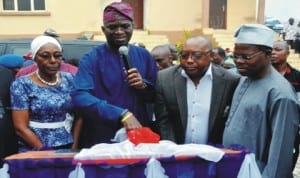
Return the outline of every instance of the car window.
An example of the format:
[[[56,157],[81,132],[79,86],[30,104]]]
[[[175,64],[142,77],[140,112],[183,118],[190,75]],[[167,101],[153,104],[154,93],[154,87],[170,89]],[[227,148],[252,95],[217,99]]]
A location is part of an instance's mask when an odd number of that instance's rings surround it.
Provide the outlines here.
[[[30,50],[30,45],[28,44],[16,44],[12,43],[14,44],[9,44],[7,47],[7,49],[5,53],[18,55],[22,56]]]
[[[66,59],[70,59],[74,58],[79,59],[87,52],[95,46],[96,45],[92,45],[84,44],[86,45],[74,44],[64,44],[63,47],[63,57]]]
[[[80,59],[82,55],[91,50],[94,46],[98,45],[104,42],[96,41],[90,41],[70,40],[67,40],[63,41],[63,57],[66,59]],[[0,40],[0,55],[7,54],[14,54],[22,56],[29,51],[30,51],[30,44],[32,40],[33,39],[14,39],[12,40]]]

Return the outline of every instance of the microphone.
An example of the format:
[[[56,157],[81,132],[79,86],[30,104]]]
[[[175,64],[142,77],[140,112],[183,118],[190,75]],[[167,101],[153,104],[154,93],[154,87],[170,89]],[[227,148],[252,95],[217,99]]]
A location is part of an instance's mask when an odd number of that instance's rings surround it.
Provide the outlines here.
[[[125,66],[126,70],[128,70],[132,67],[131,64],[128,54],[129,52],[129,50],[127,46],[121,46],[118,51],[119,51],[120,55],[121,54],[124,61]]]

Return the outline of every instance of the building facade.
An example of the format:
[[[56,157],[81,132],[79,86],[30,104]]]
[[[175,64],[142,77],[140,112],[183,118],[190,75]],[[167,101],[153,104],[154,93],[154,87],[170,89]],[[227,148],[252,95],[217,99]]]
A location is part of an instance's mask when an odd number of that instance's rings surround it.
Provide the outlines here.
[[[208,28],[234,30],[241,24],[246,23],[254,23],[260,21],[261,16],[263,16],[264,0],[169,0],[122,0],[132,4],[135,11],[135,28],[148,31],[152,33],[164,33],[180,31],[191,31],[199,29]],[[77,37],[84,32],[92,32],[95,34],[101,34],[102,16],[103,8],[114,0],[66,0],[62,1],[56,0],[21,0],[0,0],[0,33],[0,38],[29,37],[40,34],[47,28],[53,28],[65,38],[70,38]]]

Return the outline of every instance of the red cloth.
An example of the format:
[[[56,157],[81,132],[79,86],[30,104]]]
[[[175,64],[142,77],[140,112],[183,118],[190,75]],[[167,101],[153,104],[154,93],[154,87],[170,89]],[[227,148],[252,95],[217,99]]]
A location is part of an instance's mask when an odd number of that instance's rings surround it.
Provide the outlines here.
[[[23,58],[28,59],[32,59],[32,53],[30,51],[28,52],[23,55]]]
[[[141,127],[143,128],[133,129],[135,130],[130,130],[127,132],[127,136],[129,140],[130,141],[134,144],[136,145],[140,143],[158,143],[160,139],[160,136],[154,132],[149,128],[145,127]]]
[[[37,70],[38,68],[39,67],[35,64],[29,66],[28,67],[22,68],[21,68],[16,75],[16,78],[22,76],[29,74]],[[76,74],[78,69],[74,66],[70,64],[66,63],[61,63],[61,69],[59,70],[66,72],[68,72],[74,75]]]

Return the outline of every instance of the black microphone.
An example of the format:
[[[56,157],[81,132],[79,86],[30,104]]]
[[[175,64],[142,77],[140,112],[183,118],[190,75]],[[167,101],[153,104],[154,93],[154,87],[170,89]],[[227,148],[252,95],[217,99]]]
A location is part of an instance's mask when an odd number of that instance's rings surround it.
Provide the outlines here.
[[[132,67],[131,64],[128,54],[129,52],[129,50],[127,46],[121,46],[118,51],[119,51],[120,55],[121,54],[124,61],[126,70],[128,70]]]

